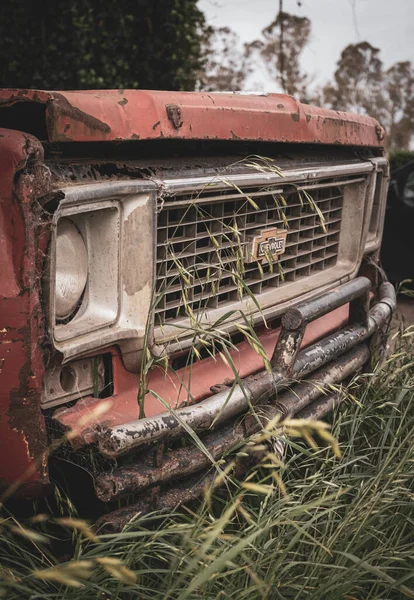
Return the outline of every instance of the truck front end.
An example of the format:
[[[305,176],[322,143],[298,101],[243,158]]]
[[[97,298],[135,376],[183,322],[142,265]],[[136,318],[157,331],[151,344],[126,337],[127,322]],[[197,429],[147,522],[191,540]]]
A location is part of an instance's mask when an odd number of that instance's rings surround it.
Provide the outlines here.
[[[212,467],[267,420],[294,415],[317,419],[331,410],[339,400],[330,390],[367,366],[377,334],[388,324],[395,307],[395,293],[378,264],[388,180],[388,163],[384,155],[382,128],[371,118],[312,108],[286,96],[123,91],[61,93],[2,90],[0,112],[2,169],[0,231],[2,237],[1,394],[3,456],[12,456],[3,466],[3,483],[28,496],[48,491],[49,467],[64,447],[72,463],[89,472],[97,499],[110,505],[126,495],[136,495],[134,503],[105,517],[117,529],[136,511],[167,507],[196,496],[215,473]]]

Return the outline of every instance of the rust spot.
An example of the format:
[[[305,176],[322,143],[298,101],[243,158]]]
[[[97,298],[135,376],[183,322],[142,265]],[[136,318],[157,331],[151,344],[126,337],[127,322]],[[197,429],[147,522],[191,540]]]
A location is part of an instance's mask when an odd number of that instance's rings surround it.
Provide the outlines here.
[[[282,109],[284,109],[284,105],[282,104],[277,104],[277,108]]]
[[[232,139],[236,140],[240,140],[242,139],[231,130],[230,131],[232,138]]]
[[[148,490],[144,497],[139,497],[136,504],[121,508],[99,518],[95,525],[96,530],[102,533],[112,533],[121,531],[128,521],[138,513],[145,514],[154,510],[161,511],[168,511],[190,501],[194,500],[200,496],[206,487],[210,487],[215,477],[215,473],[209,473],[201,479],[199,475],[194,477],[187,478],[184,482],[179,482],[176,486],[168,488],[167,490],[162,490],[160,486],[154,486]]]
[[[8,106],[13,104],[18,100],[23,100],[31,101],[29,100],[31,99],[22,97],[21,91],[16,94],[11,94],[9,97],[0,99],[0,106]]]
[[[160,126],[160,121],[158,121],[153,125],[152,129],[154,130],[158,127]]]
[[[70,129],[70,125],[69,123],[65,125],[64,129],[64,133],[65,133]]]
[[[128,99],[126,98],[121,99],[123,100],[118,101],[118,104],[122,106],[126,105],[128,103]]]
[[[33,138],[27,136],[25,140],[24,149],[25,154],[26,153],[27,157],[29,157],[36,160],[42,160],[43,156],[43,152],[39,149],[39,145],[35,143],[34,144]]]
[[[48,103],[48,110],[47,121],[48,129],[53,127],[59,117],[64,116],[84,124],[88,129],[100,131],[104,133],[110,133],[111,129],[108,124],[89,114],[71,105],[69,101],[62,95],[57,95],[56,97],[51,99]]]
[[[178,105],[172,104],[167,104],[166,107],[167,116],[168,118],[171,122],[174,128],[178,129],[183,125],[183,121],[181,109]]]
[[[298,122],[300,118],[300,116],[299,111],[295,113],[291,113],[291,117],[294,122]]]
[[[21,284],[22,290],[18,297],[3,300],[1,310],[2,315],[6,323],[13,323],[13,327],[5,327],[13,344],[14,365],[20,364],[17,376],[18,380],[8,390],[9,404],[5,418],[10,433],[6,433],[6,438],[10,439],[10,452],[14,454],[14,443],[18,455],[20,444],[26,447],[28,465],[34,459],[38,460],[35,471],[42,484],[47,481],[46,449],[48,444],[44,420],[39,405],[38,383],[43,373],[43,355],[40,349],[44,341],[44,325],[42,308],[39,301],[39,275],[44,269],[44,252],[47,246],[49,237],[49,228],[47,220],[42,220],[42,212],[37,203],[38,194],[47,191],[50,181],[47,176],[48,169],[41,161],[31,165],[30,170],[19,177],[15,183],[14,192],[23,211],[22,218],[25,222],[25,231],[20,233],[16,229],[16,248],[24,244],[25,250],[31,258],[29,274],[23,273]],[[41,147],[36,151],[33,139],[27,137],[23,147],[28,156],[35,156],[38,161],[41,157]],[[19,257],[19,264],[23,264],[23,257]],[[15,459],[16,469],[19,464],[19,459]],[[16,441],[16,432],[21,440]]]
[[[115,500],[123,495],[136,492],[140,493],[146,488],[154,484],[162,484],[178,478],[187,477],[211,466],[211,460],[205,453],[190,445],[177,449],[165,451],[165,446],[162,442],[155,449],[151,448],[143,452],[133,464],[114,469],[109,472],[97,474],[94,478],[95,491],[98,498],[106,502]],[[229,423],[215,431],[208,432],[203,438],[203,443],[213,458],[218,459],[228,452],[237,444],[241,443],[246,438],[246,433],[242,424],[238,421]],[[252,433],[260,429],[255,418],[251,428]]]
[[[309,114],[305,114],[307,124],[308,122],[309,124],[309,122],[311,119],[311,115]]]

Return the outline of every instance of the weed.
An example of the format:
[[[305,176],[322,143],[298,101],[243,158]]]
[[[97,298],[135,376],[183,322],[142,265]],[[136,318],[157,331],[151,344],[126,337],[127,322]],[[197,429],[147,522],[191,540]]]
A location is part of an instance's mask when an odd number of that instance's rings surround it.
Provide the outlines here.
[[[55,520],[42,515],[27,523],[17,523],[11,515],[3,514],[0,553],[0,588],[5,598],[61,598],[65,599],[102,598],[183,599],[190,598],[251,598],[330,600],[342,598],[364,600],[414,598],[412,538],[414,495],[414,447],[412,443],[414,413],[413,328],[395,334],[393,355],[374,365],[371,374],[356,377],[347,388],[346,399],[335,415],[331,435],[326,427],[293,420],[285,424],[284,439],[286,448],[284,459],[268,450],[261,464],[253,468],[242,482],[234,481],[230,469],[225,469],[228,482],[225,496],[213,487],[197,505],[163,515],[137,516],[120,534],[95,537],[86,525],[76,519],[60,521],[60,527],[77,537],[72,558],[60,562],[52,555],[50,525]],[[276,422],[248,441],[242,453],[255,446],[261,449],[268,433],[282,435]],[[304,430],[315,442],[309,446],[303,438]]]

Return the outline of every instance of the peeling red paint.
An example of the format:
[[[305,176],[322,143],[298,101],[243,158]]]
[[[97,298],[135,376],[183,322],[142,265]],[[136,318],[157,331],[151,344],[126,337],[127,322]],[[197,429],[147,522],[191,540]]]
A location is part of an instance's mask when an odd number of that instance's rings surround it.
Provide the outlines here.
[[[43,371],[43,359],[40,347],[42,339],[42,313],[39,296],[38,262],[41,257],[35,237],[35,229],[33,221],[35,214],[31,205],[34,191],[30,181],[16,187],[16,176],[25,166],[28,160],[43,160],[43,150],[41,144],[33,137],[16,131],[0,130],[0,242],[2,250],[0,256],[0,362],[2,366],[0,374],[0,453],[3,458],[0,482],[2,488],[21,478],[30,483],[32,492],[34,482],[47,483],[47,472],[45,462],[45,452],[47,443],[44,421],[39,406],[39,400]]]
[[[155,139],[178,139],[259,140],[276,142],[329,144],[351,146],[383,147],[383,130],[377,121],[366,116],[317,108],[302,104],[292,97],[280,94],[244,95],[230,93],[212,94],[189,92],[177,92],[130,90],[114,90],[66,92],[52,92],[28,90],[0,90],[0,107],[9,107],[19,102],[36,102],[45,105],[48,142],[82,142],[142,140]],[[174,106],[174,118],[171,117],[170,106]],[[121,92],[123,99],[118,100]]]

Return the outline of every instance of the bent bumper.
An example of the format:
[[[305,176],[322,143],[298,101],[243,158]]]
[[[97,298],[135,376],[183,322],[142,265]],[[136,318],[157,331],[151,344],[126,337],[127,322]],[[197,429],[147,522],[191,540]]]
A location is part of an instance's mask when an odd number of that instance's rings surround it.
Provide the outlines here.
[[[290,310],[282,317],[282,327],[270,361],[270,368],[248,376],[228,387],[223,385],[218,392],[194,405],[107,428],[101,426],[94,431],[93,439],[100,453],[111,460],[128,453],[135,453],[133,463],[94,475],[95,493],[100,500],[110,502],[126,494],[146,492],[146,496],[136,504],[114,512],[100,519],[107,529],[118,530],[137,512],[168,508],[187,501],[201,492],[211,473],[200,483],[201,473],[236,446],[242,445],[247,437],[261,428],[261,419],[248,414],[248,409],[253,406],[260,407],[260,413],[267,419],[297,415],[302,418],[320,418],[330,411],[341,398],[332,394],[325,394],[323,389],[343,381],[362,369],[371,356],[370,338],[388,323],[396,307],[396,295],[392,285],[384,282],[378,289],[378,300],[370,310],[371,283],[366,277],[360,277],[316,299],[305,302]],[[301,350],[301,345],[307,326],[313,321],[349,303],[349,318],[346,326]],[[166,451],[165,442],[191,432],[199,433],[205,449],[190,445]]]
[[[108,429],[98,435],[99,450],[105,456],[115,458],[132,451],[145,444],[167,440],[183,435],[189,430],[199,433],[210,429],[237,416],[247,410],[249,406],[268,401],[269,397],[313,372],[367,340],[388,321],[396,307],[395,291],[391,283],[383,283],[379,289],[379,300],[369,311],[370,281],[364,277],[360,277],[329,293],[289,310],[282,318],[282,329],[270,362],[272,369],[248,376],[236,384],[192,406],[159,414],[153,417],[140,419]],[[306,327],[310,322],[347,303],[351,303],[348,326],[328,336],[304,350],[299,351]],[[366,352],[360,354],[352,372],[345,368],[346,374],[344,378],[341,373],[346,365],[343,360],[331,367],[338,372],[334,383],[342,380],[357,370],[370,357]],[[351,365],[355,358],[353,354],[348,357]],[[287,408],[282,412],[289,413],[291,409]]]

